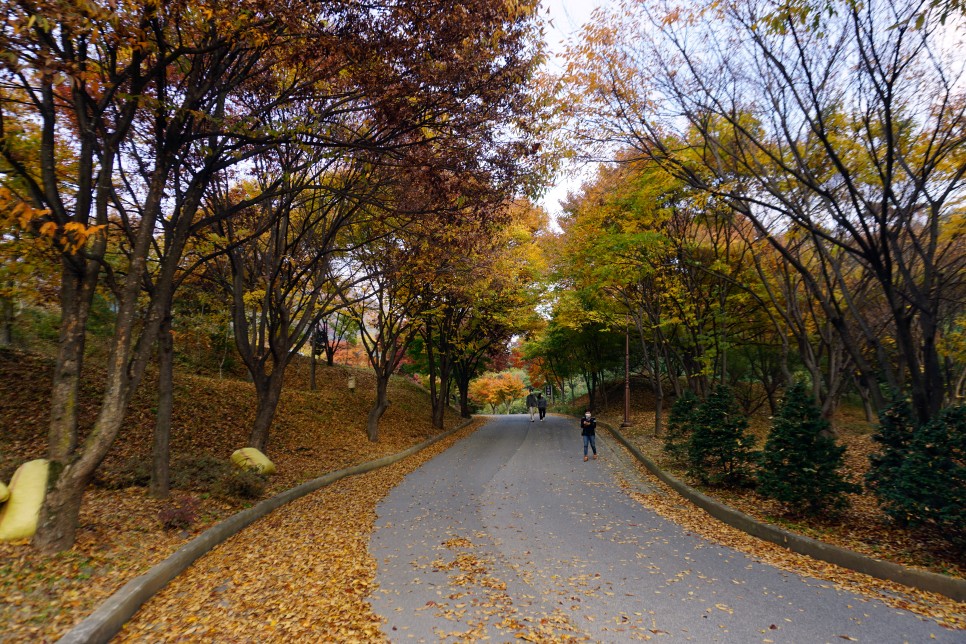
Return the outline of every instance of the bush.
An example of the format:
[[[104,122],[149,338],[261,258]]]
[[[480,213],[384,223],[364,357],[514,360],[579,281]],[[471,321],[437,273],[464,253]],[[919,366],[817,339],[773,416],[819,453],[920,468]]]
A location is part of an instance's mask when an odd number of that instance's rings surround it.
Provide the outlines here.
[[[234,470],[234,466],[228,460],[218,459],[208,456],[180,459],[174,462],[171,469],[172,487],[200,491],[209,491],[222,479],[227,476]]]
[[[196,498],[186,496],[172,499],[159,511],[158,517],[162,525],[165,530],[183,530],[188,528],[197,521],[200,504]]]
[[[213,494],[223,498],[256,499],[262,496],[267,485],[267,477],[251,470],[233,469],[231,472],[216,482],[212,489]]]
[[[907,405],[903,405],[892,416],[888,413],[874,439],[884,445],[883,452],[870,458],[874,468],[868,477],[884,511],[900,524],[933,529],[958,546],[966,547],[966,407],[962,406],[944,409],[933,419],[913,432]]]
[[[120,465],[101,468],[95,475],[94,485],[107,489],[122,489],[130,487],[146,487],[150,484],[152,464],[150,457],[135,456],[124,460]]]
[[[746,432],[748,424],[729,388],[718,384],[703,404],[699,406],[695,412],[693,428],[688,444],[688,472],[705,484],[735,486],[751,482],[751,466],[754,460],[754,454],[752,450],[753,440]]]
[[[866,483],[875,494],[885,510],[885,501],[898,495],[897,489],[899,469],[908,456],[915,431],[911,408],[907,401],[896,396],[893,403],[881,414],[879,427],[871,438],[881,446],[879,452],[870,456],[870,467],[866,475]],[[909,518],[895,508],[895,514],[886,510],[899,525],[907,525]]]
[[[846,481],[840,471],[844,461],[845,447],[837,445],[833,437],[829,435],[829,424],[813,401],[803,383],[797,383],[788,390],[775,418],[759,462],[760,469],[757,475],[760,495],[782,502],[793,514],[814,515],[824,511],[840,511],[846,504],[845,494],[860,491],[859,486]]]
[[[688,442],[691,434],[696,412],[700,402],[696,395],[688,388],[674,403],[670,410],[663,449],[672,458],[678,461],[683,461],[687,454]]]

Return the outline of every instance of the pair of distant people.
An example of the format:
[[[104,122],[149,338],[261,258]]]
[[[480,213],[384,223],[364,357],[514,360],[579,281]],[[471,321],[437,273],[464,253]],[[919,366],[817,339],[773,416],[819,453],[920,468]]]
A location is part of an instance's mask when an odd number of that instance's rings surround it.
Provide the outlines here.
[[[544,398],[542,393],[536,393],[532,390],[530,390],[526,400],[526,405],[529,411],[531,423],[535,421],[534,415],[538,415],[540,421],[545,420],[547,405],[547,400]]]
[[[598,458],[596,446],[596,420],[588,409],[581,420],[580,424],[583,443],[584,461],[589,461],[588,450],[589,446],[592,450],[594,459]],[[531,422],[535,422],[535,413],[539,416],[540,421],[544,420],[546,413],[547,402],[541,393],[536,393],[532,390],[530,390],[526,400],[526,405],[528,409]]]

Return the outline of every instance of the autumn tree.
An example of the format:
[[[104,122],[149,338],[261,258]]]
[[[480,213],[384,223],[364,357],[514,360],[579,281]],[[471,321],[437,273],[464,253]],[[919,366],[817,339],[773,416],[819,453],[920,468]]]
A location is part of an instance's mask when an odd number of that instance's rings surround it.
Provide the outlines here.
[[[314,358],[324,354],[327,366],[334,366],[336,353],[348,335],[351,319],[339,309],[321,314],[313,332],[312,342]]]
[[[937,413],[949,391],[937,348],[944,319],[955,312],[949,296],[961,292],[966,258],[946,231],[961,194],[966,165],[961,137],[966,99],[950,33],[962,34],[962,20],[945,21],[949,9],[912,0],[828,1],[821,11],[810,3],[748,3],[737,0],[699,4],[638,0],[588,26],[584,42],[571,51],[571,78],[581,94],[577,122],[588,141],[630,147],[699,190],[724,200],[794,267],[840,337],[877,408],[884,408],[880,385],[909,387],[917,420],[925,422]],[[877,286],[890,324],[886,334],[876,324],[879,307],[866,308],[861,294],[849,288],[854,281],[841,274],[840,252]],[[802,264],[784,242],[788,230],[808,242],[820,266]]]
[[[0,151],[23,187],[22,200],[37,213],[26,228],[52,238],[60,251],[61,330],[52,389],[49,446],[51,481],[35,542],[45,552],[70,547],[84,490],[117,435],[130,397],[140,383],[171,299],[174,276],[204,188],[214,175],[246,159],[249,142],[258,136],[259,100],[230,102],[258,80],[266,83],[258,98],[281,97],[288,91],[271,74],[289,37],[279,27],[288,15],[253,2],[227,7],[218,3],[173,3],[138,6],[75,5],[43,1],[5,6],[0,46],[8,54],[0,63],[0,76],[26,100],[13,106],[5,94],[0,105],[0,136],[6,137],[20,117],[37,125],[41,145],[27,150],[4,145]],[[83,369],[85,331],[93,297],[103,278],[116,299],[117,314],[101,407],[81,446],[76,406]],[[184,173],[188,189],[183,207],[168,211],[167,190],[172,177]],[[122,266],[113,266],[105,256],[112,235],[125,250]],[[142,285],[153,268],[157,287],[145,307],[140,300]],[[161,227],[172,231],[158,255],[149,263]]]
[[[276,158],[266,160],[264,180],[241,195],[243,199],[249,194],[260,197],[266,189],[275,191],[275,177],[284,177],[284,187],[275,198],[261,200],[242,215],[217,224],[217,236],[225,241],[225,257],[212,272],[232,300],[233,328],[237,349],[253,380],[258,401],[255,418],[248,440],[250,445],[265,452],[288,365],[309,339],[320,312],[331,309],[343,287],[335,261],[346,229],[367,215],[365,196],[375,189],[365,164],[328,155],[319,158],[314,148],[284,147]]]
[[[356,325],[363,350],[375,375],[376,385],[375,398],[369,412],[366,425],[367,435],[370,441],[378,440],[379,421],[392,402],[388,399],[388,387],[391,377],[395,374],[419,328],[420,284],[427,276],[419,272],[425,265],[420,258],[413,256],[405,235],[389,233],[375,236],[370,226],[359,226],[364,237],[373,237],[367,243],[358,245],[350,254],[355,273],[361,276],[355,286],[339,290],[346,315]]]
[[[548,219],[546,213],[526,200],[520,199],[508,205],[507,219],[504,225],[496,229],[485,246],[477,251],[474,280],[469,286],[474,304],[459,329],[459,339],[454,358],[454,377],[459,395],[461,417],[469,418],[469,386],[472,379],[493,363],[493,358],[507,353],[509,343],[515,335],[527,333],[539,324],[535,308],[539,302],[546,265],[539,239],[546,230]]]
[[[505,413],[509,413],[510,407],[514,401],[519,400],[525,396],[527,390],[523,380],[516,374],[510,371],[502,371],[498,373],[487,372],[472,380],[469,387],[469,398],[481,405],[489,405],[494,413],[498,407],[503,406]]]
[[[252,0],[232,3],[178,1],[160,4],[65,3],[42,0],[3,6],[0,72],[7,90],[0,97],[0,155],[21,186],[15,197],[31,210],[26,229],[51,238],[60,252],[61,331],[52,390],[49,453],[53,475],[35,544],[49,552],[71,545],[84,489],[116,437],[130,397],[139,385],[168,313],[187,237],[258,204],[231,203],[228,208],[201,208],[214,185],[237,183],[255,158],[292,141],[334,151],[363,150],[384,159],[429,139],[440,139],[439,149],[452,148],[449,161],[474,146],[478,165],[510,176],[534,158],[531,99],[523,89],[536,61],[536,21],[531,3],[497,4],[475,0],[453,8],[450,3],[399,0],[374,7],[335,1],[308,13],[298,6]],[[83,368],[85,329],[95,291],[102,283],[115,295],[117,314],[100,411],[92,426],[79,431],[76,405]],[[9,136],[22,121],[36,125],[41,145],[33,149],[9,145]],[[290,118],[269,124],[264,119],[283,110]],[[264,200],[283,197],[272,190],[261,190]],[[146,302],[141,297],[146,280],[152,283]],[[106,254],[109,247],[123,250],[119,258]],[[283,185],[281,174],[266,185]]]

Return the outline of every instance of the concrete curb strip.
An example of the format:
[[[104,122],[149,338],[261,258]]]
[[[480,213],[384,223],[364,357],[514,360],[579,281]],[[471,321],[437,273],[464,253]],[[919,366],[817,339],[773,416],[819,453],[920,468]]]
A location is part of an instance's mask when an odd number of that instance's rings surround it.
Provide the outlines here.
[[[896,582],[922,590],[938,593],[961,602],[966,600],[966,580],[906,567],[890,562],[883,561],[762,523],[699,492],[664,472],[616,429],[605,423],[599,422],[643,464],[649,471],[680,495],[718,520],[758,538],[776,544],[794,552],[859,572],[880,579]]]
[[[330,473],[304,483],[263,501],[220,522],[186,544],[145,573],[130,581],[114,593],[91,614],[57,641],[63,644],[107,643],[137,611],[148,600],[179,574],[218,545],[269,513],[290,502],[327,486],[345,477],[364,473],[390,465],[418,452],[466,427],[471,419],[401,452]]]

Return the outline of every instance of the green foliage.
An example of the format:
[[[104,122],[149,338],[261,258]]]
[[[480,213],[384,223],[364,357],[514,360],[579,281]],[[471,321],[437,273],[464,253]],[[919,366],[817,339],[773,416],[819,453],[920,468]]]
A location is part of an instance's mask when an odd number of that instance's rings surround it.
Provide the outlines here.
[[[670,456],[676,460],[681,461],[686,457],[692,429],[700,402],[696,395],[688,388],[673,404],[670,411],[663,449]]]
[[[730,388],[718,384],[703,404],[698,407],[695,413],[693,428],[688,444],[688,472],[705,484],[731,486],[743,485],[751,481],[750,472],[754,457],[752,450],[753,438],[747,434],[747,419],[741,411]]]
[[[881,501],[895,497],[898,484],[898,474],[903,462],[907,458],[915,431],[910,404],[904,399],[896,397],[892,404],[884,411],[880,418],[880,424],[872,439],[881,446],[879,452],[870,456],[870,467],[866,475],[867,484]],[[892,516],[900,525],[906,525],[907,519],[898,513]]]
[[[900,524],[934,529],[960,548],[966,546],[966,405],[942,410],[939,415],[912,432],[906,432],[912,423],[903,423],[909,418],[887,418],[874,438],[885,446],[883,451],[870,459],[874,465],[868,477],[885,512]],[[882,439],[894,439],[895,446]]]
[[[13,340],[16,345],[29,348],[46,348],[59,339],[60,312],[56,308],[30,305],[23,308],[16,317],[13,333]],[[93,344],[112,335],[115,318],[112,300],[97,293],[92,300],[90,316],[86,327]]]
[[[795,515],[814,515],[824,511],[840,511],[846,504],[845,494],[859,491],[859,487],[845,480],[840,470],[843,464],[845,447],[838,445],[828,432],[829,426],[802,383],[796,383],[788,391],[775,418],[759,462],[760,468],[757,474],[758,490],[761,495],[781,502]]]

